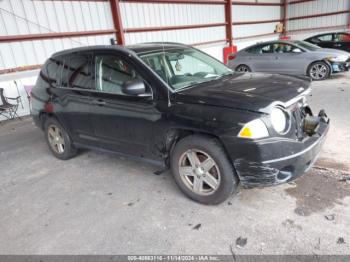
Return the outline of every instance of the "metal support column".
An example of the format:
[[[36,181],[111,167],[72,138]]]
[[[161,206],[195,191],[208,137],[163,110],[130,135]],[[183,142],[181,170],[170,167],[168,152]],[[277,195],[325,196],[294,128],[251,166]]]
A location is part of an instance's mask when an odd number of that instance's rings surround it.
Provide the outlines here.
[[[225,12],[226,30],[226,38],[230,47],[231,46],[233,45],[232,23],[233,25],[232,14],[232,0],[227,0],[225,6]]]
[[[116,35],[117,43],[120,45],[125,45],[124,29],[123,28],[121,17],[121,12],[119,0],[110,0],[110,2],[114,27],[116,31]]]
[[[288,19],[287,15],[288,9],[288,0],[284,0],[283,7],[283,29],[282,36],[286,36],[287,32],[287,25]]]

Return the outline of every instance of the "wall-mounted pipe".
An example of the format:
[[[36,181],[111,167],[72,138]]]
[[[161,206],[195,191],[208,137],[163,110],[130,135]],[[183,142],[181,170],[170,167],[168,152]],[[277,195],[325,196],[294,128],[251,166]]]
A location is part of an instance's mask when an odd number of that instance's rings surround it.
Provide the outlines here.
[[[236,1],[232,1],[233,6],[234,5],[238,5],[253,6],[281,6],[284,4],[280,3],[263,2],[244,2]]]
[[[298,0],[296,1],[292,1],[288,2],[289,5],[298,4],[308,2],[313,2],[317,0]]]
[[[228,1],[222,0],[180,0],[119,0],[122,2],[126,2],[131,3],[129,2],[136,3],[155,3],[174,4],[195,4],[214,5],[222,5],[226,3]]]
[[[201,24],[185,25],[167,26],[151,27],[131,28],[125,28],[124,31],[126,33],[132,33],[147,32],[158,31],[177,30],[192,29],[201,28],[205,28],[222,26],[226,26],[226,25],[225,21],[224,23],[215,23]]]
[[[91,36],[100,35],[113,34],[117,32],[113,29],[109,29],[107,30],[102,30],[86,31],[64,32],[43,33],[37,34],[12,35],[0,36],[0,43],[7,42],[29,41],[38,40],[52,39],[59,38],[70,38],[74,37]]]
[[[289,21],[296,20],[298,20],[312,18],[327,16],[330,16],[334,15],[350,13],[350,10],[344,10],[342,11],[330,12],[326,13],[322,13],[311,15],[302,16],[292,17],[288,18]]]
[[[283,22],[283,20],[281,19],[274,19],[272,20],[258,20],[250,21],[234,22],[231,24],[236,25],[243,25],[258,24],[269,23],[273,23],[277,22],[275,23]]]

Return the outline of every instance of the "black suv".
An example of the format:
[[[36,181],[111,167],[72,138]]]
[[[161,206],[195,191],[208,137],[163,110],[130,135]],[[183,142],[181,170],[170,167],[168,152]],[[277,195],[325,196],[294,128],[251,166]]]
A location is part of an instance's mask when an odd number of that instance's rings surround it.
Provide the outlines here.
[[[154,161],[171,168],[176,182],[182,191],[193,200],[207,204],[216,204],[225,200],[237,187],[239,182],[246,187],[277,185],[291,180],[308,170],[316,159],[329,126],[327,117],[323,111],[314,117],[306,102],[306,94],[310,92],[310,82],[306,79],[287,76],[264,74],[234,73],[222,63],[200,51],[185,45],[170,43],[150,43],[126,47],[112,46],[100,46],[79,48],[55,53],[43,66],[32,94],[32,115],[36,124],[44,130],[47,142],[55,157],[66,160],[76,155],[79,148],[90,148],[122,153]]]

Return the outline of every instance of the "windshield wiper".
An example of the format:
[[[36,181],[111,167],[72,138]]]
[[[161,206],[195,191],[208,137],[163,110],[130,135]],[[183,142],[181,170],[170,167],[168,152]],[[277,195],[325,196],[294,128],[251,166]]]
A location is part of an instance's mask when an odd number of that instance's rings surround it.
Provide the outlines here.
[[[228,72],[221,75],[222,76],[226,76],[231,75],[235,72],[232,71],[230,72]]]
[[[207,81],[197,82],[191,82],[191,83],[187,85],[177,89],[176,91],[183,90],[183,89],[191,87],[195,85],[199,85],[204,83],[208,83],[209,82],[214,81],[220,78],[220,77],[218,78],[208,79]]]
[[[216,77],[214,80],[216,80],[226,76],[232,75],[234,73],[232,72],[227,72],[229,73],[225,73]]]
[[[225,73],[221,75],[219,75],[213,78],[207,78],[206,77],[207,81],[197,82],[194,81],[189,83],[189,84],[175,90],[178,91],[179,91],[192,86],[197,85],[204,83],[205,83],[217,80],[225,76],[231,75],[235,72],[232,71],[232,72]]]
[[[190,87],[197,84],[204,83],[202,82],[193,82],[189,83],[189,84],[177,89],[178,90],[182,90],[182,89]],[[205,82],[207,82],[206,80]]]

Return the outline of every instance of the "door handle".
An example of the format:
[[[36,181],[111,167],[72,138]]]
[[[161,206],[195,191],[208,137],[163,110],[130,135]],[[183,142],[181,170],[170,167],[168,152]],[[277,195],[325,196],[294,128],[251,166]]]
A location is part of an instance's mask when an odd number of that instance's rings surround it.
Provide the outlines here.
[[[106,102],[105,101],[101,99],[96,99],[98,100],[94,100],[91,102],[95,105],[102,106],[106,104]]]
[[[334,44],[334,46],[339,47],[343,45],[340,44]]]

